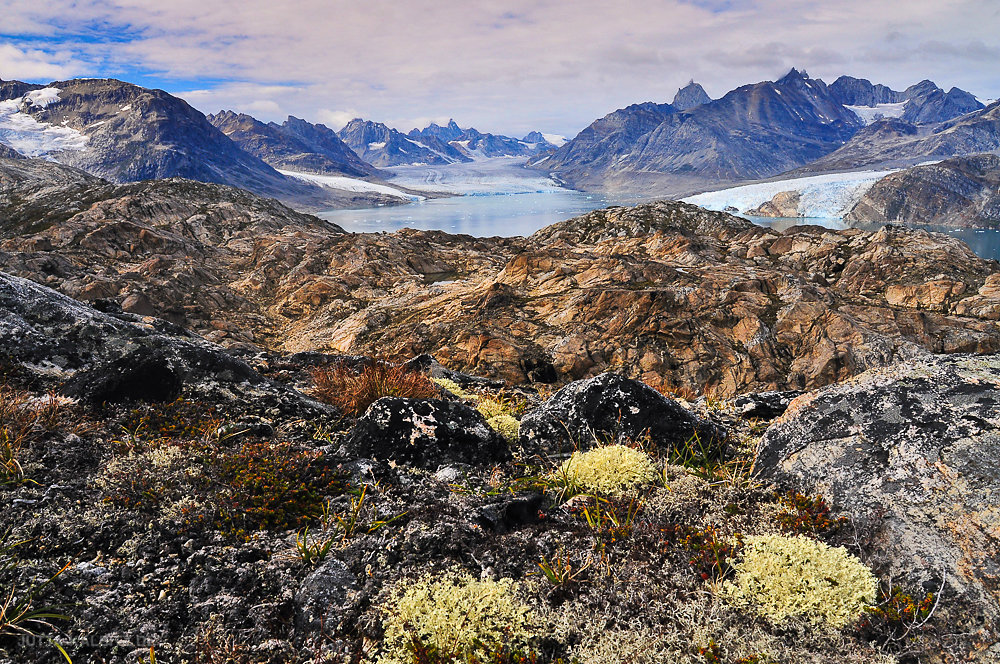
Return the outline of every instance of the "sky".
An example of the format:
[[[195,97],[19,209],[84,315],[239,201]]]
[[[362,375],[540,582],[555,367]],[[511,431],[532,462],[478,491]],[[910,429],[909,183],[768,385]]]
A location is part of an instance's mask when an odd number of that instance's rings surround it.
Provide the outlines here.
[[[381,121],[404,131],[454,117],[463,127],[520,136],[533,129],[572,137],[593,120],[628,104],[646,101],[669,102],[678,88],[694,78],[715,98],[740,85],[778,78],[794,66],[828,82],[845,73],[902,89],[927,77],[946,89],[956,85],[984,99],[1000,97],[1000,0],[505,0],[157,0],[0,0],[0,78],[42,83],[76,77],[113,77],[175,93],[206,114],[227,108],[277,122],[290,114],[338,128],[355,116]]]

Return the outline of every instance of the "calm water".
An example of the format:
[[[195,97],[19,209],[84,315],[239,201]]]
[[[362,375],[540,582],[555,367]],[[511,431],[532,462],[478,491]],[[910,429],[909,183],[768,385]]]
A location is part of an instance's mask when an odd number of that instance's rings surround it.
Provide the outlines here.
[[[554,223],[610,205],[634,205],[644,200],[636,197],[624,198],[562,189],[542,174],[524,169],[520,160],[494,159],[465,164],[454,164],[442,167],[400,167],[389,169],[395,173],[392,183],[419,189],[456,192],[464,195],[423,201],[400,206],[331,211],[318,215],[353,232],[389,232],[407,227],[424,230],[440,230],[477,236],[525,236]],[[938,227],[922,227],[928,230],[945,233],[964,241],[981,257],[1000,261],[1000,231]],[[781,230],[793,225],[806,223],[837,229],[847,228],[843,220],[834,218],[770,218],[746,217],[755,223]]]
[[[624,204],[624,201],[600,195],[564,190],[557,191],[494,195],[475,194],[423,201],[400,206],[326,212],[318,215],[353,232],[394,231],[405,227],[426,230],[441,230],[478,236],[526,236],[544,227],[593,210],[616,204]]]

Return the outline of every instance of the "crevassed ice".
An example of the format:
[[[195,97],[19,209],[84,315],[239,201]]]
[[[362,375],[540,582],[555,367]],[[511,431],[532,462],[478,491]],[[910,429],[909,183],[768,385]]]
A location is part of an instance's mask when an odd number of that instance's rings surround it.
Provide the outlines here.
[[[391,187],[344,176],[330,176],[277,169],[284,175],[335,189],[354,192],[365,192],[380,193],[414,201],[425,199],[421,196],[409,194]]]
[[[683,199],[684,202],[695,204],[710,210],[720,211],[733,207],[744,213],[770,200],[779,192],[794,191],[800,194],[799,213],[805,218],[842,218],[879,179],[895,171],[891,170],[828,174],[753,184],[700,194]]]
[[[31,91],[21,98],[0,102],[0,142],[29,157],[48,157],[52,153],[68,150],[82,150],[87,147],[88,137],[72,128],[39,122],[29,115],[20,111],[23,101],[32,106],[44,108],[59,101],[58,88],[45,88],[40,90]]]

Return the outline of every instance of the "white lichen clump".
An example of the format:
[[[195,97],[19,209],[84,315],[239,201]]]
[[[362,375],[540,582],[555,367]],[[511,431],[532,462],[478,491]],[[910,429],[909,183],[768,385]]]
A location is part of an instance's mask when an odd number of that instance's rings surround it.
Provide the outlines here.
[[[403,664],[410,661],[408,647],[415,637],[426,646],[466,658],[484,655],[491,649],[525,646],[533,634],[533,617],[528,607],[517,599],[518,583],[509,579],[477,581],[465,572],[452,571],[439,575],[428,575],[412,583],[400,586],[386,608],[384,651],[377,664]]]
[[[650,457],[642,451],[622,445],[611,445],[584,452],[576,452],[556,471],[571,483],[587,491],[601,494],[617,496],[628,490],[644,484],[652,483],[657,478],[657,471]]]
[[[802,617],[817,625],[840,629],[860,617],[875,600],[879,582],[864,564],[841,547],[832,547],[804,536],[765,535],[746,538],[741,560],[735,565],[736,581],[723,584],[723,595],[735,604],[752,608],[760,615],[776,624],[795,616]]]

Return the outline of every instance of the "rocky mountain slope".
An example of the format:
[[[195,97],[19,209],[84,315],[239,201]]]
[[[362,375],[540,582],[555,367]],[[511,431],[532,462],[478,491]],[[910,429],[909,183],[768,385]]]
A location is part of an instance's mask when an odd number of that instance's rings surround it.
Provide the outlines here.
[[[321,350],[407,357],[431,351],[449,366],[511,381],[557,383],[593,375],[613,367],[663,388],[728,395],[748,390],[814,388],[888,362],[931,352],[992,352],[1000,349],[997,265],[977,258],[963,243],[943,236],[892,228],[875,233],[802,227],[779,233],[727,215],[673,202],[599,211],[547,228],[528,238],[477,238],[422,231],[353,235],[240,192],[179,181],[98,190],[97,202],[54,207],[34,220],[17,206],[19,221],[4,227],[0,253],[5,269],[85,300],[112,299],[128,311],[162,316],[220,342],[256,344],[285,351]]]
[[[672,107],[645,105],[615,112],[629,117],[638,112],[642,116],[620,123],[636,125],[638,130],[614,146],[595,146],[592,136],[602,133],[597,125],[587,129],[547,159],[529,162],[578,187],[648,190],[651,185],[665,194],[680,194],[708,181],[717,184],[769,177],[809,162],[831,152],[849,139],[862,124],[859,118],[829,95],[825,83],[793,70],[780,80],[741,87],[716,100],[679,113]],[[598,122],[606,126],[610,117]]]
[[[743,86],[713,102],[695,83],[678,92],[679,105],[640,104],[620,109],[591,125],[552,155],[533,159],[528,164],[548,171],[573,186],[585,189],[680,195],[699,189],[767,178],[808,165],[812,173],[838,169],[842,164],[821,161],[848,143],[868,160],[853,165],[878,163],[882,160],[872,153],[871,136],[883,130],[881,125],[863,131],[864,126],[883,118],[896,118],[907,127],[927,127],[924,133],[947,128],[942,124],[984,109],[972,95],[956,88],[946,92],[928,80],[899,92],[863,79],[842,77],[829,86],[794,69],[779,81]],[[903,134],[882,132],[882,142],[895,145]],[[948,156],[965,153],[963,146],[948,144]]]
[[[381,663],[459,662],[475,656],[501,661],[608,663],[807,662],[826,664],[993,662],[1000,653],[996,584],[995,454],[1000,368],[995,357],[919,358],[795,400],[775,424],[795,394],[748,394],[734,402],[688,404],[613,372],[572,384],[543,400],[537,393],[446,370],[427,356],[394,368],[360,357],[227,351],[162,320],[90,307],[34,283],[0,273],[0,425],[12,451],[0,468],[7,533],[0,545],[0,589],[27,610],[51,614],[34,622],[13,618],[23,633],[0,632],[0,663],[58,662],[57,644],[77,662],[217,661],[295,664],[368,660]],[[387,370],[434,396],[378,397],[359,414],[324,401],[319,378],[331,371],[356,377]],[[497,408],[514,425],[503,435],[494,426]],[[596,239],[609,228],[576,229]],[[567,431],[578,452],[564,453]],[[893,481],[872,481],[876,468]]]
[[[691,80],[688,85],[678,90],[670,105],[679,111],[686,111],[698,106],[708,103],[712,101],[701,85]]]
[[[2,104],[15,105],[21,130],[16,137],[39,145],[36,156],[45,156],[113,182],[122,183],[159,178],[178,177],[239,187],[260,195],[278,198],[299,208],[317,210],[343,206],[345,200],[358,201],[358,194],[351,194],[284,176],[258,158],[242,150],[186,102],[159,90],[151,90],[112,79],[77,79],[43,86],[6,85]],[[6,97],[27,88],[31,88],[20,97]]]
[[[384,167],[418,163],[437,165],[452,163],[452,159],[408,138],[399,131],[381,123],[359,119],[354,119],[338,132],[341,139],[365,161],[377,167]]]
[[[378,170],[362,160],[331,130],[324,125],[315,125],[291,116],[282,124],[261,122],[246,114],[236,114],[230,110],[207,116],[209,121],[245,151],[259,158],[275,168],[313,173],[365,177],[378,175]]]
[[[801,169],[795,173],[807,173],[876,167],[907,167],[929,160],[1000,151],[1000,103],[995,102],[989,106],[943,123],[932,125],[915,125],[899,119],[882,119],[861,130],[844,145],[833,152]]]
[[[889,175],[878,181],[845,217],[848,221],[883,222],[899,222],[966,227],[1000,227],[1000,156],[992,153],[944,160],[938,163],[919,166]]]

